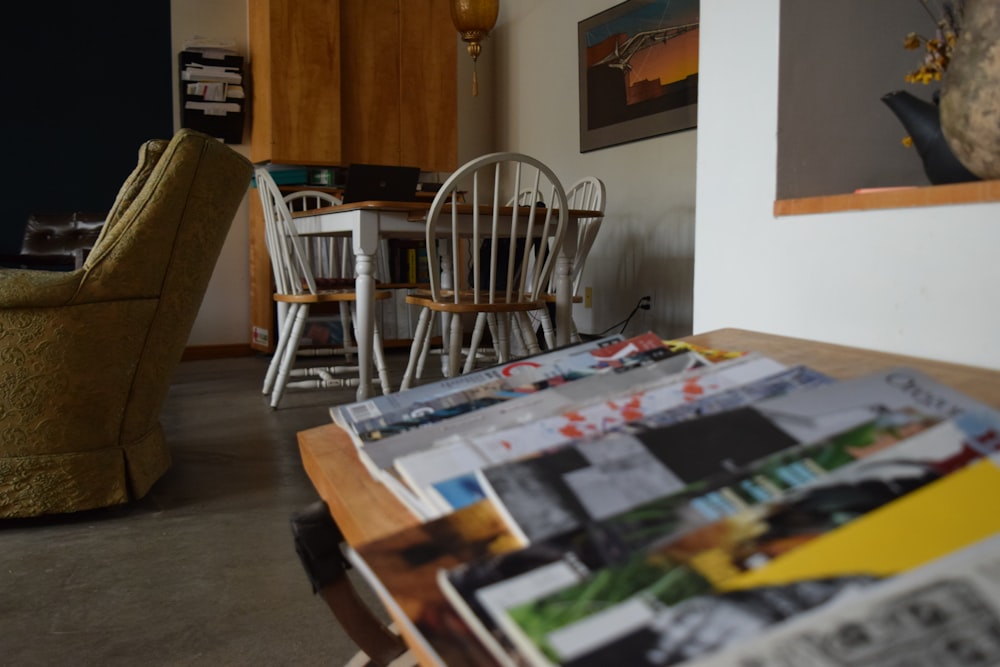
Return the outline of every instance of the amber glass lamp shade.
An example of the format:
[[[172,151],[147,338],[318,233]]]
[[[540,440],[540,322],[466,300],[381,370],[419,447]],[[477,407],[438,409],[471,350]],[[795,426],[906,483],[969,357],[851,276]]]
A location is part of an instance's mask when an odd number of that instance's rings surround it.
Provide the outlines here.
[[[473,95],[478,95],[478,83],[475,64],[481,51],[481,43],[488,35],[496,23],[499,9],[498,0],[451,0],[450,7],[452,21],[463,41],[467,43],[467,50],[473,60]]]

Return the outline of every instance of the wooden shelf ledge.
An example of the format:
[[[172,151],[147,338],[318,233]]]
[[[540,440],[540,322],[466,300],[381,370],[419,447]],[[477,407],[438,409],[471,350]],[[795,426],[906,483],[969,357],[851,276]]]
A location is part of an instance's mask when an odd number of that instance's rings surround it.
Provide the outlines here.
[[[776,200],[774,204],[774,213],[776,217],[834,212],[932,206],[1000,201],[1000,179],[967,183],[906,188],[889,188],[861,193],[856,193]]]

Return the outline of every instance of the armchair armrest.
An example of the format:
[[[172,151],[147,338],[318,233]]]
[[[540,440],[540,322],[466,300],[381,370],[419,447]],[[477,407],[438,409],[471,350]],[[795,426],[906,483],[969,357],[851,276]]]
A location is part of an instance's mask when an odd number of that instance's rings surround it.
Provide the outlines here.
[[[62,306],[70,303],[76,294],[85,273],[81,271],[41,271],[22,269],[0,269],[0,309],[25,308],[42,308]]]

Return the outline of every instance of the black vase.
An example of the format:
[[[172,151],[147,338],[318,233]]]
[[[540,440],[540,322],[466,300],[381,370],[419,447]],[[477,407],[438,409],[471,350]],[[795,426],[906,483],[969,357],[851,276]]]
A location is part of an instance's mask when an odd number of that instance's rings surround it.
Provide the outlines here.
[[[925,173],[931,184],[942,184],[975,181],[980,179],[969,171],[954,155],[941,129],[939,110],[937,105],[919,98],[905,91],[893,91],[880,98],[898,118],[911,137],[914,145],[922,161]]]

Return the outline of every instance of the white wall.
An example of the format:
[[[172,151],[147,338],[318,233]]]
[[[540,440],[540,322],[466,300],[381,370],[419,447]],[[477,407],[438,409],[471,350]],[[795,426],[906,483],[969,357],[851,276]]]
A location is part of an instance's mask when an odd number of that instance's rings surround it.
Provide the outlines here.
[[[529,153],[552,166],[566,186],[584,175],[596,175],[606,183],[608,197],[605,220],[587,264],[582,284],[594,287],[594,304],[591,310],[576,305],[574,318],[582,332],[598,332],[626,318],[642,295],[652,295],[653,309],[637,312],[627,332],[651,330],[668,337],[692,333],[692,311],[696,145],[701,130],[691,130],[582,154],[579,149],[578,22],[619,3],[606,0],[502,0],[498,25],[483,49],[496,51],[497,149]]]
[[[212,345],[249,344],[249,220],[248,197],[256,193],[250,189],[235,217],[188,341],[189,346]],[[171,13],[172,56],[175,62],[186,40],[195,35],[235,42],[237,50],[246,57],[248,51],[247,0],[171,0]],[[174,92],[174,127],[179,129],[178,74],[175,67],[173,84]],[[249,158],[249,143],[230,146]]]
[[[774,218],[772,211],[775,189],[779,16],[780,0],[717,0],[701,4],[698,176],[694,286],[694,331],[739,327],[996,368],[1000,368],[1000,347],[996,343],[1000,320],[994,288],[1000,281],[1000,263],[993,258],[1000,243],[1000,204],[974,204]]]

